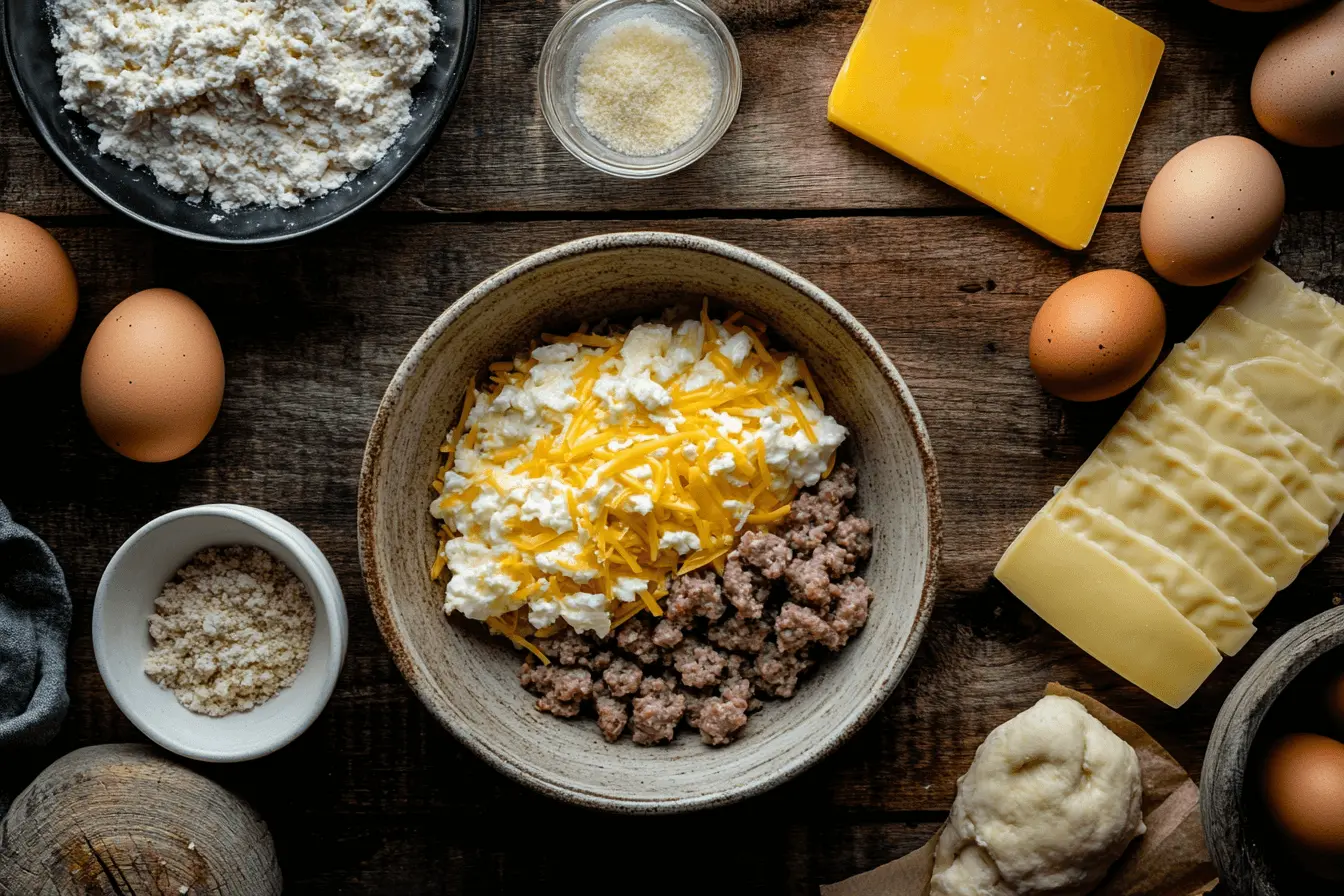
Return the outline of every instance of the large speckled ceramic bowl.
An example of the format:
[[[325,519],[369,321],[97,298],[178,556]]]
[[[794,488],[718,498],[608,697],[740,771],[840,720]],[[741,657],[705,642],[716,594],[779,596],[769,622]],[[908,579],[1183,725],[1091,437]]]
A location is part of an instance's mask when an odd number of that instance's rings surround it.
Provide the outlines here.
[[[555,797],[597,808],[631,813],[665,813],[724,804],[758,794],[802,772],[844,742],[878,710],[912,662],[934,599],[940,516],[936,470],[927,432],[906,385],[872,336],[832,298],[807,281],[759,255],[709,239],[662,233],[627,233],[581,240],[538,253],[488,279],[449,307],[418,340],[393,378],[375,417],[364,458],[359,498],[359,535],[364,574],[374,613],[398,666],[423,702],[460,740],[500,771]],[[488,636],[480,623],[444,617],[442,588],[427,577],[437,547],[428,486],[439,464],[438,447],[458,416],[467,387],[489,362],[504,358],[541,332],[621,314],[658,312],[671,303],[698,305],[705,296],[760,318],[805,356],[832,413],[852,431],[847,447],[859,470],[858,511],[875,522],[875,545],[865,575],[876,595],[865,631],[803,683],[792,700],[767,702],[737,742],[724,748],[706,747],[694,731],[682,731],[670,746],[638,747],[628,737],[608,745],[590,719],[563,721],[537,711],[515,677],[523,656],[504,640]]]

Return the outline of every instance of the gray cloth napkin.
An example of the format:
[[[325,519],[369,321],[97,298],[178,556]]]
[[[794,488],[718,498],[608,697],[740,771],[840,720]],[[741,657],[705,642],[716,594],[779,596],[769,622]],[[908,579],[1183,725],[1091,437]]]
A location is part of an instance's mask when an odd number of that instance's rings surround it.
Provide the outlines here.
[[[43,745],[55,736],[68,710],[69,698],[66,689],[66,652],[71,620],[71,601],[62,571],[50,548],[29,530],[15,523],[5,505],[0,501],[0,757],[6,747]]]

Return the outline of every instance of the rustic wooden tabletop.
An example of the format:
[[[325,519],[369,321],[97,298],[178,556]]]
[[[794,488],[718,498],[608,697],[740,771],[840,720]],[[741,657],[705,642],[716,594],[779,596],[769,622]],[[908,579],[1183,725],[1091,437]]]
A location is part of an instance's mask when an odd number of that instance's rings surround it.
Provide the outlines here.
[[[289,894],[563,892],[574,888],[801,894],[902,855],[936,830],[983,735],[1033,702],[1051,679],[1089,693],[1144,725],[1197,776],[1213,718],[1232,685],[1264,648],[1290,626],[1342,600],[1344,553],[1329,549],[1261,618],[1261,632],[1180,710],[1167,709],[1076,649],[990,579],[993,565],[1016,531],[1074,470],[1122,410],[1124,398],[1092,406],[1068,405],[1041,392],[1026,362],[1027,331],[1040,301],[1069,276],[1094,268],[1125,267],[1152,277],[1139,248],[1138,211],[1148,183],[1166,158],[1201,137],[1232,132],[1266,140],[1287,176],[1290,210],[1271,256],[1292,275],[1344,296],[1344,150],[1298,150],[1268,140],[1255,123],[1247,101],[1252,67],[1277,18],[1235,14],[1198,0],[1106,0],[1106,4],[1167,40],[1161,71],[1091,247],[1067,253],[825,122],[826,95],[867,5],[865,0],[716,0],[740,47],[746,79],[740,114],[721,144],[691,170],[648,184],[622,182],[585,170],[550,137],[537,106],[534,69],[544,38],[563,9],[558,0],[487,0],[469,86],[433,151],[379,209],[302,244],[259,252],[215,251],[171,240],[109,214],[45,157],[5,91],[0,91],[0,207],[50,226],[70,253],[82,285],[77,327],[57,356],[30,373],[0,381],[0,499],[54,548],[75,596],[69,667],[72,712],[55,744],[0,768],[0,784],[22,784],[52,759],[82,744],[144,740],[112,702],[94,665],[89,624],[95,584],[114,549],[138,526],[169,509],[209,501],[238,501],[278,512],[307,531],[333,562],[347,596],[352,631],[346,667],[326,712],[297,743],[264,760],[202,770],[251,801],[273,830]],[[946,524],[939,599],[918,659],[882,712],[841,751],[792,783],[734,808],[683,817],[630,820],[567,807],[515,785],[480,762],[424,710],[393,665],[365,600],[355,536],[355,485],[367,429],[388,378],[417,336],[444,307],[488,274],[534,251],[583,235],[633,229],[679,230],[727,240],[779,260],[838,298],[876,335],[908,381],[930,428],[942,477]],[[116,457],[96,439],[81,411],[77,380],[82,349],[103,313],[132,291],[169,285],[197,298],[213,319],[225,348],[228,380],[223,410],[211,437],[187,458],[160,467]],[[1171,310],[1171,338],[1184,338],[1221,293],[1158,285]]]

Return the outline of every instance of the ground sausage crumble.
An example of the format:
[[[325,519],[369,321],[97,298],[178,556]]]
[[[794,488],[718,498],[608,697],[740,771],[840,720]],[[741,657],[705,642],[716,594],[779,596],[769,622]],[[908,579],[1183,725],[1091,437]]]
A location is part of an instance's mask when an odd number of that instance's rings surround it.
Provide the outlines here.
[[[872,551],[872,524],[852,514],[849,506],[857,490],[855,469],[841,463],[829,478],[794,498],[789,514],[772,532],[748,531],[727,558],[722,578],[708,568],[674,578],[660,620],[635,617],[605,638],[568,629],[537,644],[552,663],[546,667],[530,656],[519,671],[522,686],[537,695],[536,708],[560,717],[594,716],[604,738],[613,743],[628,731],[637,745],[669,743],[683,724],[697,730],[706,745],[728,745],[743,734],[750,714],[762,707],[762,699],[792,698],[802,678],[829,652],[839,651],[865,625],[873,593],[855,569]]]

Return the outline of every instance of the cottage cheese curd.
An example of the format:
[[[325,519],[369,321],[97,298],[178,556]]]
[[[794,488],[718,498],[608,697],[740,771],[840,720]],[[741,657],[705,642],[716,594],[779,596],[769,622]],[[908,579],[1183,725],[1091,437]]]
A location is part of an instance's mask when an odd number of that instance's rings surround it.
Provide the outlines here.
[[[848,432],[825,412],[805,364],[798,356],[768,350],[762,326],[710,320],[704,311],[699,319],[639,324],[623,334],[555,337],[510,361],[490,365],[491,382],[469,394],[461,420],[443,446],[446,457],[429,511],[444,524],[434,574],[451,573],[445,588],[445,610],[481,620],[514,639],[564,623],[602,635],[640,609],[657,614],[670,575],[721,562],[746,524],[781,520],[796,489],[816,484],[826,473]]]

